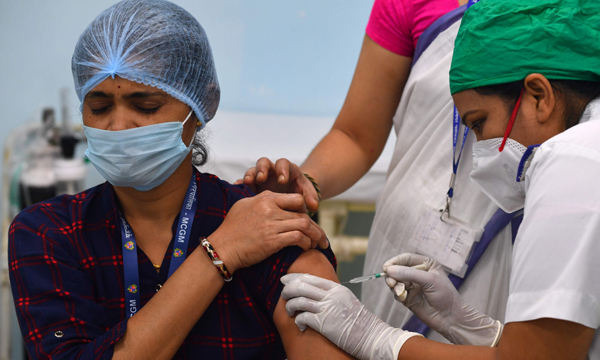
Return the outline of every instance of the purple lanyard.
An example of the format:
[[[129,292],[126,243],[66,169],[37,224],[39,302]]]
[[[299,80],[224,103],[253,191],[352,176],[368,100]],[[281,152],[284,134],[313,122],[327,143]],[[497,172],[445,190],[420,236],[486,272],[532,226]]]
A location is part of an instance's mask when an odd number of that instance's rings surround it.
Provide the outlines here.
[[[124,217],[120,214],[120,219],[122,243],[123,267],[124,269],[125,305],[128,317],[132,317],[141,306],[139,293],[140,289],[136,240],[130,226]],[[197,185],[195,180],[195,176],[192,176],[179,217],[179,218],[168,275],[169,278],[185,260],[193,222],[195,216],[197,205]]]

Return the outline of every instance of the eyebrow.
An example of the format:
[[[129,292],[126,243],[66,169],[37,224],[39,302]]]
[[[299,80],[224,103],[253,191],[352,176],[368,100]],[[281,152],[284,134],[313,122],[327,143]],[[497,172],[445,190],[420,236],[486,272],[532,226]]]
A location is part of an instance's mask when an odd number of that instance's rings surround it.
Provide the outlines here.
[[[136,99],[154,97],[166,97],[166,94],[162,92],[135,92],[124,96],[125,99]],[[112,98],[113,96],[101,91],[90,91],[86,96],[86,98]]]
[[[141,98],[158,97],[166,97],[166,94],[162,92],[137,92],[123,96],[127,99],[132,99],[136,98],[137,99]]]

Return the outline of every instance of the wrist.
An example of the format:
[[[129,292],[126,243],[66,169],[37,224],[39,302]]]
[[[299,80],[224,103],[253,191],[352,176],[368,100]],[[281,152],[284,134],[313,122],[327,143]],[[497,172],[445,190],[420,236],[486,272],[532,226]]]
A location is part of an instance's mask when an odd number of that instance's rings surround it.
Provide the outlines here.
[[[371,351],[365,359],[387,360],[392,359],[398,359],[398,355],[402,347],[407,340],[415,336],[422,336],[421,334],[413,332],[406,331],[399,328],[395,328],[380,320],[376,327],[372,332]]]
[[[241,267],[239,263],[238,258],[234,252],[230,251],[230,249],[223,240],[218,234],[213,233],[213,234],[206,238],[210,243],[220,259],[226,267],[230,274],[234,275],[233,274]]]
[[[449,336],[445,336],[453,343],[463,345],[486,346],[492,347],[496,346],[500,338],[502,332],[503,326],[501,322],[490,317],[479,313],[471,313],[469,323],[459,322],[449,327]]]

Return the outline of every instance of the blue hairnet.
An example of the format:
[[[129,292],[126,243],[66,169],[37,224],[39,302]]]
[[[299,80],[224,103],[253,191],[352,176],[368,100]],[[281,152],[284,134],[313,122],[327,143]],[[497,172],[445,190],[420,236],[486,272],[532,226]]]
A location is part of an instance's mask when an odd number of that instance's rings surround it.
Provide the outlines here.
[[[220,92],[211,50],[207,37],[202,27],[193,16],[179,6],[164,0],[125,0],[114,5],[103,12],[92,22],[79,38],[72,59],[72,69],[77,95],[82,103],[87,93],[107,78],[118,76],[125,79],[160,89],[190,106],[203,125],[213,117],[219,104]]]

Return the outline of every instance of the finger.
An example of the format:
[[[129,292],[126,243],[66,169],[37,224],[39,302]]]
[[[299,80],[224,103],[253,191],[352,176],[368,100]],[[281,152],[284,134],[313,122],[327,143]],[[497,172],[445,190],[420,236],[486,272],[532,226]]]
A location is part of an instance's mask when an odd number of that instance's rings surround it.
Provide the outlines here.
[[[284,210],[294,211],[302,213],[306,213],[307,211],[304,199],[302,195],[298,194],[291,194],[275,193],[270,194],[274,200],[276,205],[280,208]]]
[[[257,170],[256,171],[256,167],[252,167],[247,170],[246,171],[243,178],[243,182],[248,185],[253,184],[255,183]]]
[[[293,231],[300,231],[311,240],[311,248],[314,248],[318,245],[322,243],[324,238],[326,241],[326,236],[324,232],[316,223],[306,216],[304,216],[297,218],[288,219],[277,222],[277,228],[272,229],[278,233],[283,233]]]
[[[326,235],[319,241],[318,245],[320,249],[328,249],[330,245],[329,241]],[[323,232],[325,235],[324,231]]]
[[[396,280],[390,277],[386,276],[385,277],[385,281],[388,287],[390,287],[390,289],[392,289],[396,286],[397,282]]]
[[[431,263],[431,258],[421,255],[412,253],[403,253],[396,256],[386,261],[383,265],[384,272],[388,266],[396,265],[407,266],[415,266],[424,264]]]
[[[285,300],[289,300],[293,298],[300,297],[304,297],[319,301],[326,296],[327,292],[319,287],[306,283],[303,277],[285,285],[281,293],[281,297]]]
[[[320,333],[321,329],[320,322],[317,315],[309,312],[302,312],[296,316],[295,321],[296,324],[301,331],[305,331],[307,327],[311,328]]]
[[[244,180],[242,179],[238,179],[232,184],[236,185],[240,185],[243,184]]]
[[[386,271],[386,275],[394,279],[399,282],[407,283],[411,282],[421,286],[431,283],[434,278],[433,274],[426,271],[420,270],[405,266],[392,265],[387,267]]]
[[[321,289],[327,291],[342,285],[333,281],[326,279],[313,275],[304,273],[306,274],[297,274],[298,276],[291,277],[290,282],[301,282]],[[284,276],[294,275],[295,274],[289,274]]]
[[[290,273],[281,277],[280,280],[284,285],[286,285],[295,280],[296,280],[306,274],[298,273]]]
[[[406,287],[404,283],[398,282],[396,286],[395,286],[393,290],[395,298],[401,302],[405,302],[407,295],[407,291]]]
[[[290,161],[284,158],[283,158],[276,160],[274,167],[275,168],[275,172],[277,175],[277,182],[280,184],[284,184],[288,182],[290,178],[289,172],[290,166],[291,165]]]
[[[299,191],[304,197],[307,206],[309,210],[314,212],[318,211],[319,203],[319,198],[316,190],[313,184],[304,175],[297,167],[297,180],[296,180]]]
[[[298,230],[291,231],[285,232],[278,234],[275,241],[277,242],[276,247],[275,253],[286,247],[293,246],[297,246],[301,248],[305,251],[313,248],[313,244],[311,239],[302,232]]]
[[[258,160],[257,159],[256,168],[257,173],[256,176],[256,182],[260,184],[265,182],[268,178],[269,173],[273,168],[273,164],[268,158],[264,157],[263,157]]]
[[[293,298],[289,300],[286,304],[286,310],[289,316],[292,317],[299,312],[305,312],[318,313],[321,311],[320,308],[319,303],[311,299],[306,298],[302,297],[296,297],[298,298]]]

